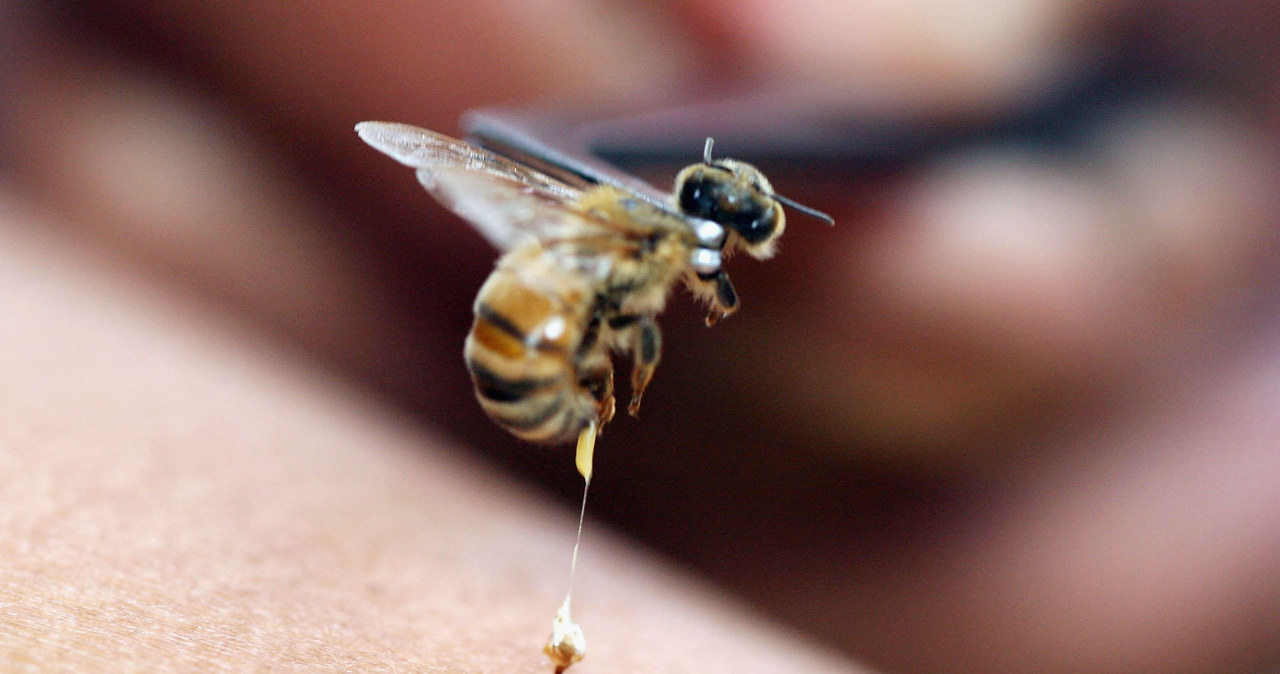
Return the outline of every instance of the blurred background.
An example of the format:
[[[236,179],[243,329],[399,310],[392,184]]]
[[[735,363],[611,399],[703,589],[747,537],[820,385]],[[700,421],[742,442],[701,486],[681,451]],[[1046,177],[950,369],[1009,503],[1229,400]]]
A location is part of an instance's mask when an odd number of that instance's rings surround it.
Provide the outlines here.
[[[402,121],[458,136],[460,113],[482,105],[632,115],[638,146],[701,148],[685,139],[722,134],[717,153],[762,162],[781,193],[835,216],[834,230],[794,214],[776,260],[729,262],[744,310],[708,331],[688,298],[677,296],[663,318],[665,353],[639,422],[619,417],[601,440],[589,513],[776,617],[884,671],[1261,671],[1280,661],[1280,342],[1276,308],[1280,17],[1269,2],[998,0],[992,3],[687,0],[647,3],[606,0],[261,3],[124,1],[0,4],[0,199],[42,211],[74,245],[104,252],[238,329],[271,336],[282,358],[305,358],[354,382],[505,469],[574,503],[580,492],[569,449],[523,446],[489,422],[475,403],[460,355],[474,296],[497,256],[478,235],[429,199],[408,171],[359,142],[351,127],[364,119]],[[644,174],[665,189],[678,166],[653,165]]]

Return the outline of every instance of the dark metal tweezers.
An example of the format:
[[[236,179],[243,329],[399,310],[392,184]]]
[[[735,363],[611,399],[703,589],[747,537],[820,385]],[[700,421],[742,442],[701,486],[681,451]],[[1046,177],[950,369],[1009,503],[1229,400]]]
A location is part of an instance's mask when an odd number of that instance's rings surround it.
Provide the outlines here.
[[[480,146],[547,168],[567,180],[591,183],[604,179],[652,193],[652,188],[630,176],[648,166],[684,164],[699,156],[705,137],[712,136],[721,155],[746,158],[763,168],[803,166],[854,174],[892,169],[969,144],[997,142],[1031,144],[1046,148],[1069,147],[1108,113],[1132,101],[1176,88],[1177,75],[1140,59],[1112,58],[1063,76],[1056,86],[1030,97],[1020,105],[984,119],[954,119],[922,112],[912,115],[853,111],[818,105],[802,93],[774,91],[743,94],[618,115],[551,110],[525,111],[486,109],[469,112],[462,121],[469,138]]]

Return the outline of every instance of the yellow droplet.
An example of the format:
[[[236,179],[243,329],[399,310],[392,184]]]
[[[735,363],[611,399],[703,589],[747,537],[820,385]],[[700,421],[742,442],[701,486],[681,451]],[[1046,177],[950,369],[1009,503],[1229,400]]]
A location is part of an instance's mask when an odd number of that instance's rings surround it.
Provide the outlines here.
[[[577,442],[576,459],[576,466],[581,475],[589,482],[591,478],[593,465],[593,458],[597,429],[594,422],[581,432]]]

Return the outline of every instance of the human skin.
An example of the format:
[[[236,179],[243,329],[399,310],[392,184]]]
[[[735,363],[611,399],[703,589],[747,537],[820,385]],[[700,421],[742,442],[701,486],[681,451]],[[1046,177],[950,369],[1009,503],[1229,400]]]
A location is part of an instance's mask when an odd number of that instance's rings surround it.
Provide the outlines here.
[[[1274,284],[1275,161],[1271,110],[1193,100],[1134,108],[1096,130],[1087,159],[998,148],[928,161],[899,183],[816,189],[793,196],[833,213],[840,224],[832,232],[792,217],[782,256],[767,266],[732,262],[745,309],[708,334],[679,302],[664,320],[667,353],[639,425],[620,419],[604,437],[595,506],[612,520],[849,653],[898,671],[1194,671],[1241,669],[1272,657],[1277,614],[1276,367]],[[1075,45],[1088,26],[1124,5],[1022,4],[1001,13],[1021,40],[970,41],[945,31],[947,13],[919,6],[929,25],[870,5],[818,27],[844,36],[867,30],[880,40],[812,40],[822,12],[797,12],[793,3],[673,3],[667,15],[587,13],[573,3],[548,3],[543,21],[495,19],[519,10],[447,3],[381,6],[378,14],[345,15],[339,3],[314,5],[303,17],[283,5],[137,3],[121,15],[144,35],[174,35],[186,55],[170,73],[215,88],[286,154],[297,149],[324,185],[356,184],[340,217],[302,198],[252,150],[225,142],[225,163],[182,174],[192,157],[222,156],[201,136],[197,153],[160,154],[176,187],[206,182],[252,198],[187,230],[132,227],[169,218],[138,201],[101,199],[132,193],[69,172],[56,144],[23,154],[28,184],[62,211],[80,213],[73,230],[239,310],[238,318],[292,339],[477,446],[511,447],[476,418],[456,356],[470,300],[492,257],[469,232],[431,209],[408,174],[355,142],[349,124],[373,116],[453,131],[457,113],[475,104],[604,99],[627,101],[674,92],[695,78],[781,81],[811,73],[851,82],[849,98],[969,112],[994,109]],[[34,129],[59,129],[58,121],[99,122],[68,145],[76,149],[182,148],[147,127],[175,96],[145,87],[96,91],[102,72],[68,57],[59,102],[30,115]],[[1167,45],[1269,58],[1249,33],[1272,34],[1234,14],[1169,15]],[[385,283],[406,271],[391,260],[370,273],[368,259],[292,223],[298,219],[323,231],[351,229],[357,242],[428,240],[405,255],[427,270],[407,282]],[[569,473],[555,455],[520,448],[518,462]],[[254,265],[260,235],[280,253]],[[104,99],[128,113],[103,121]],[[701,37],[661,51],[674,34]]]

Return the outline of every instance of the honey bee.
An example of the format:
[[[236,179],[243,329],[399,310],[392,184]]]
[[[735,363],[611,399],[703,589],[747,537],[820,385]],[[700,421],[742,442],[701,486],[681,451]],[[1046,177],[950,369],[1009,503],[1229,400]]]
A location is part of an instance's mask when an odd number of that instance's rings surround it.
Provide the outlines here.
[[[783,204],[831,223],[830,217],[777,195],[761,171],[741,161],[712,157],[709,138],[701,161],[679,171],[673,192],[666,200],[618,181],[596,179],[579,186],[524,164],[447,136],[405,124],[368,121],[355,126],[361,139],[417,172],[418,180],[440,203],[471,223],[503,253],[474,302],[475,318],[463,351],[480,405],[495,422],[523,440],[547,444],[569,442],[588,427],[601,428],[615,416],[612,354],[629,355],[633,363],[628,413],[635,416],[661,356],[661,336],[656,321],[674,284],[681,281],[708,306],[708,326],[737,310],[740,300],[722,264],[725,255],[740,250],[760,260],[772,256],[785,227]]]

